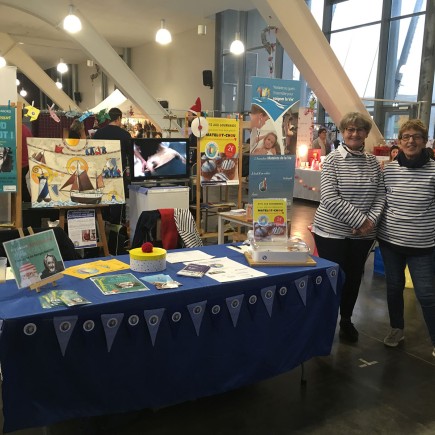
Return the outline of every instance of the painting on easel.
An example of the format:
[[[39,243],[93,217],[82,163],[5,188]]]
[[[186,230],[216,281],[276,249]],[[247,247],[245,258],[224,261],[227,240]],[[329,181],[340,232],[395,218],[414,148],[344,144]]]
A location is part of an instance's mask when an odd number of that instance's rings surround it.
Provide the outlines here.
[[[30,180],[32,208],[48,207],[90,205],[107,204],[125,204],[123,177],[123,170],[121,160],[120,142],[115,140],[60,139],[48,138],[29,138],[27,142],[28,146]]]

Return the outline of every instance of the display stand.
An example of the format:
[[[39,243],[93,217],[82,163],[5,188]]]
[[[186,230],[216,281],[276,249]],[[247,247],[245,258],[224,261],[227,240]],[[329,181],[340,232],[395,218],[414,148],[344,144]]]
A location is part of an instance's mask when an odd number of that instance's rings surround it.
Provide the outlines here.
[[[59,273],[52,275],[41,280],[36,283],[30,285],[29,288],[32,290],[36,290],[37,293],[39,293],[41,287],[49,283],[52,283],[54,287],[55,286],[57,285],[57,280],[63,277],[63,273]],[[23,230],[21,227],[17,228],[21,239],[25,237]],[[29,233],[29,235],[33,235],[34,233],[32,227],[28,227],[27,229]]]
[[[91,209],[95,210],[95,214],[97,223],[99,242],[98,240],[97,245],[103,252],[104,257],[110,256],[107,241],[105,230],[105,224],[102,215],[102,208],[110,205],[104,204],[100,204],[98,205],[92,205],[88,206],[84,205],[76,206],[65,206],[59,207],[59,227],[65,230],[65,223],[66,221],[65,216],[68,210],[87,209]]]
[[[22,158],[22,115],[23,103],[11,103],[11,107],[15,107],[16,113],[16,163],[15,161],[17,177],[17,192],[10,192],[11,198],[11,208],[10,215],[11,217],[10,222],[1,224],[0,227],[12,229],[18,229],[22,227],[22,168],[21,164]]]

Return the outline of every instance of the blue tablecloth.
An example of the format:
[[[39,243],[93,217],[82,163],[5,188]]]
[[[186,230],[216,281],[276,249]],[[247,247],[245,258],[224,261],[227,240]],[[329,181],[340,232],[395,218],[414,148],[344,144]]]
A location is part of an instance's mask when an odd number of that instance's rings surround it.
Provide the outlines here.
[[[2,387],[5,432],[50,424],[67,419],[159,407],[220,393],[285,372],[314,356],[328,355],[331,349],[337,318],[342,277],[336,264],[317,258],[317,267],[259,267],[269,276],[222,284],[206,277],[200,279],[179,277],[175,273],[184,265],[167,263],[167,273],[184,284],[179,289],[157,290],[153,287],[150,291],[108,296],[103,295],[92,282],[67,276],[58,282],[58,289],[74,289],[93,303],[69,308],[42,309],[36,291],[18,290],[13,280],[0,285],[0,361],[4,379]],[[244,256],[222,245],[200,248],[208,253],[220,257],[226,256],[246,264]],[[120,256],[121,261],[129,262],[128,256]],[[69,261],[66,266],[78,263]]]

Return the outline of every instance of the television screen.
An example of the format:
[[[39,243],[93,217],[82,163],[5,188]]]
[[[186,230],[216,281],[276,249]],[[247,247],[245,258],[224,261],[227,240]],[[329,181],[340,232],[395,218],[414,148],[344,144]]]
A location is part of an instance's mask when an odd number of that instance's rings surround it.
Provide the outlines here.
[[[145,138],[141,139],[132,139],[132,143],[130,161],[131,166],[132,182],[140,182],[150,180],[179,179],[189,178],[189,171],[190,169],[188,161],[189,155],[189,140],[182,138]]]

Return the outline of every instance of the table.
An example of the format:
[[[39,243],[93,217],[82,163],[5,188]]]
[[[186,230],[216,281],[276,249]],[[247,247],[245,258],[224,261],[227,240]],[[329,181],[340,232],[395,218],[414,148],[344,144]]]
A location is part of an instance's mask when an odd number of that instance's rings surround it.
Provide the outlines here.
[[[252,218],[248,220],[246,213],[242,214],[234,214],[227,212],[221,212],[217,214],[218,218],[218,244],[223,244],[225,235],[224,233],[225,229],[224,221],[228,221],[232,223],[252,229],[253,227],[253,223]]]
[[[308,169],[300,169],[296,168],[295,171],[294,189],[293,194],[294,198],[298,198],[303,199],[320,202],[320,187],[321,171]]]
[[[220,284],[207,276],[200,279],[176,277],[184,286],[174,289],[105,296],[89,281],[66,276],[58,282],[58,288],[78,289],[92,304],[67,308],[41,309],[37,293],[16,289],[15,281],[0,285],[0,359],[3,376],[2,393],[5,432],[31,427],[51,425],[62,420],[160,407],[221,393],[283,373],[313,357],[330,354],[337,321],[342,276],[336,264],[316,257],[317,267],[260,267],[268,276],[242,281]],[[226,256],[247,265],[244,255],[224,245],[201,247],[205,252],[218,257]],[[165,272],[173,277],[183,264],[168,264]],[[119,256],[121,260],[128,262],[128,256]],[[65,265],[78,264],[74,260]]]

